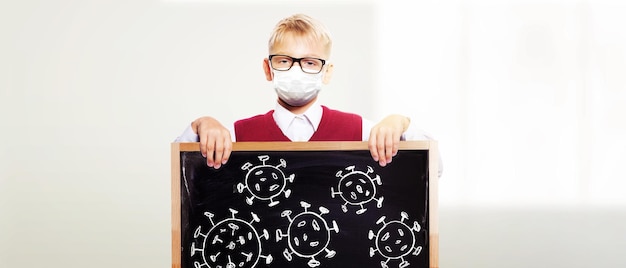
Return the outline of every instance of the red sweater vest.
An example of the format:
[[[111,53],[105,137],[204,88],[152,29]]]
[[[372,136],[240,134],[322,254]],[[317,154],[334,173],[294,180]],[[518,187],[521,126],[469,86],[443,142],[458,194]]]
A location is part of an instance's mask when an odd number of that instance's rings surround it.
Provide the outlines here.
[[[362,119],[359,115],[337,111],[322,106],[323,112],[321,120],[317,130],[312,136],[309,141],[362,141]],[[237,121],[234,125],[235,129],[236,141],[242,142],[279,141],[291,141],[282,132],[273,119],[273,110],[268,113]]]

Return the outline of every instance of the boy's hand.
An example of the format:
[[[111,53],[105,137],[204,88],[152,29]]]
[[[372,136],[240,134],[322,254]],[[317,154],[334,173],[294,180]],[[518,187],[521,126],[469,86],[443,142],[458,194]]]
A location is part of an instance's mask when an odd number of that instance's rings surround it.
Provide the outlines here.
[[[398,151],[399,143],[402,134],[408,127],[410,123],[410,118],[400,115],[390,115],[382,120],[371,129],[368,146],[374,161],[378,161],[382,168],[392,161],[392,157],[396,155]]]
[[[220,122],[209,116],[199,118],[192,122],[192,128],[198,135],[200,143],[200,150],[202,154],[207,160],[207,166],[217,169],[227,162],[232,151],[232,142],[229,130],[224,127]]]

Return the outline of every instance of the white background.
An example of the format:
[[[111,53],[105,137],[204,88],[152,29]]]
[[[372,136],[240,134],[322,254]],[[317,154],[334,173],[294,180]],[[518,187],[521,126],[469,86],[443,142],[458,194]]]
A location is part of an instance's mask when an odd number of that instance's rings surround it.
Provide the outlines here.
[[[321,102],[333,108],[357,113],[376,121],[393,112],[410,116],[414,125],[434,135],[439,142],[445,170],[440,182],[440,263],[442,267],[618,267],[626,266],[626,176],[624,156],[626,149],[626,30],[626,3],[619,1],[302,1],[57,1],[1,1],[0,11],[0,267],[170,267],[170,144],[196,116],[213,115],[225,123],[272,109],[275,98],[270,83],[264,80],[261,66],[271,29],[280,18],[302,11],[323,21],[333,33],[335,74],[330,85],[322,91]]]

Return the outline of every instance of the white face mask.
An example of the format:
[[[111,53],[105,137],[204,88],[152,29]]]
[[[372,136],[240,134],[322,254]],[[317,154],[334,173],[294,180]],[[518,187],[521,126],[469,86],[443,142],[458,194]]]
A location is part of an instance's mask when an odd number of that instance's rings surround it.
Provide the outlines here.
[[[274,75],[273,80],[275,90],[279,98],[291,106],[302,106],[308,103],[316,97],[321,89],[322,83],[323,71],[317,74],[311,74],[305,73],[297,66],[293,66],[289,71],[273,71]]]

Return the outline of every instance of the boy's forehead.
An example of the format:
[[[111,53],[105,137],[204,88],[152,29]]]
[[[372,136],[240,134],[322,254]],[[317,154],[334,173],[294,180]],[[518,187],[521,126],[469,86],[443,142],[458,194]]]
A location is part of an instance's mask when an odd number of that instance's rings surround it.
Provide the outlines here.
[[[299,36],[291,34],[292,35],[286,36],[281,40],[277,40],[277,41],[270,50],[270,54],[275,54],[286,55],[297,58],[308,57],[313,57],[318,58],[327,59],[330,53],[330,49],[325,45],[323,41],[307,36]]]

